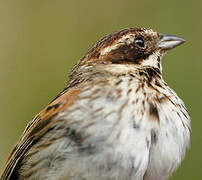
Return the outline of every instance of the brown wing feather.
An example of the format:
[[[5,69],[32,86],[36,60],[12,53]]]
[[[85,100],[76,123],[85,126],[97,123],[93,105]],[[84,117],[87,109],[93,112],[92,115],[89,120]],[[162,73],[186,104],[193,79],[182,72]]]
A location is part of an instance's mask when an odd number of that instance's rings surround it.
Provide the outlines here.
[[[16,167],[18,163],[23,157],[27,150],[32,146],[33,142],[43,136],[55,121],[57,121],[57,120],[53,118],[60,112],[65,110],[74,103],[75,100],[80,91],[79,89],[71,89],[60,96],[56,99],[44,109],[37,115],[35,117],[28,125],[23,133],[22,137],[19,140],[17,144],[11,152],[5,165],[5,166],[4,170],[0,179],[3,180],[9,180]]]

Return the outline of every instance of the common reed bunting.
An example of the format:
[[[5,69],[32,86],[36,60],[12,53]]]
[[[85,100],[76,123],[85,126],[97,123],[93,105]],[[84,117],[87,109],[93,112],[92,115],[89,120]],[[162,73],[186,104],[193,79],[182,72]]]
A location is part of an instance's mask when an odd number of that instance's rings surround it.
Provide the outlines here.
[[[166,83],[162,77],[162,58],[168,50],[172,49],[185,41],[181,38],[176,36],[161,34],[150,29],[140,28],[128,28],[113,33],[103,38],[91,47],[84,57],[79,60],[70,73],[69,79],[65,88],[60,94],[29,123],[21,137],[9,156],[0,180],[22,180],[26,179],[35,180],[148,180],[166,180],[180,164],[184,157],[185,153],[190,141],[190,118],[182,100],[177,95]]]

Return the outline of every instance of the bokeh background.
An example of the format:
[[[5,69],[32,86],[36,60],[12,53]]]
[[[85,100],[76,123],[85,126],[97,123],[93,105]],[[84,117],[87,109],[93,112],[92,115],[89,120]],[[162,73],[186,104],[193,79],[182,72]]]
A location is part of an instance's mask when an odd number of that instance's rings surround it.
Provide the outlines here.
[[[186,1],[166,1],[158,0],[152,1],[122,0],[102,0],[102,1],[90,0],[0,0],[0,171],[10,151],[27,124],[33,117],[38,112],[46,105],[64,88],[68,73],[77,60],[84,55],[90,45],[105,35],[121,28],[138,26],[141,27],[150,27],[160,32],[165,33],[179,35],[188,41],[185,44],[171,51],[163,60],[164,74],[165,79],[184,101],[192,117],[192,139],[191,148],[180,168],[174,174],[170,179],[173,180],[188,180],[192,179],[196,180],[201,179],[202,163],[202,123],[201,119],[202,109],[202,22],[202,0]]]

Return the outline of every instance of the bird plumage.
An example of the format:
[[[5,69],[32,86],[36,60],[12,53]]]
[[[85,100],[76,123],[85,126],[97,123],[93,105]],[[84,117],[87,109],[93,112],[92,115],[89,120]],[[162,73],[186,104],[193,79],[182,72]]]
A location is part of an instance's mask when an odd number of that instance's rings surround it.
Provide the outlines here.
[[[29,123],[22,136],[9,157],[0,180],[11,179],[40,179],[93,180],[97,179],[102,180],[166,180],[180,164],[185,155],[186,149],[189,145],[190,137],[190,118],[184,104],[177,95],[163,80],[162,74],[161,60],[168,47],[159,48],[164,36],[150,29],[138,28],[131,28],[119,31],[107,36],[94,45],[87,53],[75,66],[72,71],[66,88],[43,110]],[[183,43],[178,39],[178,43],[172,44],[173,47]]]

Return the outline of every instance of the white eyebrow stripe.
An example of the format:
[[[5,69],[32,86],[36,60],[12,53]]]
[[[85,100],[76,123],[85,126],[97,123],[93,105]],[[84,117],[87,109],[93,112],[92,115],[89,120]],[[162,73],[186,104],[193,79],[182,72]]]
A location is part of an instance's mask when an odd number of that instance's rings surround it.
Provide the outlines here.
[[[156,36],[157,33],[154,31],[150,29],[146,29],[144,30],[146,34],[150,34],[152,36]]]
[[[101,50],[100,54],[101,56],[105,55],[113,50],[117,49],[119,47],[124,44],[128,44],[132,41],[130,40],[133,39],[134,35],[132,34],[128,34],[126,35],[125,35],[119,39],[111,46],[109,46],[105,48],[102,50]]]

